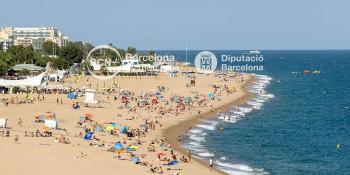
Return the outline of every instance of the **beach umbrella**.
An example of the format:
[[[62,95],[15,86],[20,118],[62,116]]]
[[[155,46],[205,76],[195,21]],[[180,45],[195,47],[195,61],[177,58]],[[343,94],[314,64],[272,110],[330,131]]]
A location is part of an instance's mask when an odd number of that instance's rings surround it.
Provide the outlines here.
[[[111,125],[109,125],[105,127],[105,130],[108,131],[114,130],[114,127]]]
[[[129,127],[128,126],[124,126],[120,131],[120,133],[125,134],[127,132],[128,132]]]
[[[175,160],[171,161],[166,165],[172,166],[177,164],[179,162]]]
[[[122,153],[126,150],[120,149],[119,150],[115,150],[115,152]]]
[[[135,149],[133,149],[129,146],[124,149],[127,151],[135,151]]]
[[[137,157],[132,157],[131,160],[132,161],[136,164],[141,162],[139,158]]]
[[[135,145],[130,145],[132,146],[128,146],[132,149],[137,149],[139,147]]]
[[[103,128],[99,127],[96,127],[95,130],[97,132],[103,132]]]
[[[114,146],[115,151],[116,150],[120,150],[123,149],[123,145],[119,142],[117,142]]]
[[[84,140],[92,140],[92,139],[94,132],[90,132],[86,134],[84,138]]]
[[[79,120],[83,122],[86,120],[86,117],[82,116],[81,117],[80,115]]]
[[[90,113],[85,113],[85,117],[88,118],[92,118],[94,116]]]
[[[112,123],[112,125],[114,128],[120,125],[118,124],[120,123]]]

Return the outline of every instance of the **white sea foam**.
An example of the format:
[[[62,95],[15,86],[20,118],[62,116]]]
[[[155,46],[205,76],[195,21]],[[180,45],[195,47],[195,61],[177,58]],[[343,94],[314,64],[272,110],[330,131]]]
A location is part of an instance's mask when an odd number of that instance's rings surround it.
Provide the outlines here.
[[[190,137],[189,138],[193,140],[201,142],[205,141],[205,138],[200,136],[194,135],[190,135]]]
[[[220,115],[219,114],[217,118],[226,122],[234,123],[240,120],[240,119],[244,119],[246,114],[251,112],[254,110],[259,110],[263,106],[265,102],[274,97],[274,95],[266,92],[267,85],[271,83],[272,79],[271,77],[264,75],[256,75],[257,81],[252,84],[248,90],[257,96],[247,101],[246,105],[231,108],[228,112]],[[198,128],[192,129],[188,132],[190,136],[188,137],[192,140],[183,146],[193,151],[195,157],[202,159],[207,159],[210,157],[214,157],[215,155],[207,150],[204,145],[201,144],[205,143],[206,130],[215,130],[216,126],[218,123],[217,121],[209,120],[202,120],[201,119],[202,123],[195,126]],[[215,161],[219,169],[229,174],[248,175],[264,175],[269,173],[264,171],[264,169],[256,169],[244,164],[239,164],[227,163],[227,157],[220,157],[220,159]]]
[[[198,127],[208,130],[215,130],[215,125],[206,125],[200,124],[202,125],[195,125]]]
[[[216,156],[212,153],[208,152],[204,152],[202,153],[198,153],[199,156],[206,157],[212,157]]]
[[[190,132],[193,133],[197,134],[198,133],[202,133],[204,131],[200,129],[191,129]]]
[[[249,165],[239,164],[234,164],[223,162],[219,160],[215,161],[215,162],[219,167],[219,169],[229,174],[240,175],[258,175],[269,174],[269,173],[264,171],[264,169],[253,168],[248,166]]]
[[[218,124],[218,122],[213,120],[199,120],[206,123],[210,123],[210,124],[214,125]]]

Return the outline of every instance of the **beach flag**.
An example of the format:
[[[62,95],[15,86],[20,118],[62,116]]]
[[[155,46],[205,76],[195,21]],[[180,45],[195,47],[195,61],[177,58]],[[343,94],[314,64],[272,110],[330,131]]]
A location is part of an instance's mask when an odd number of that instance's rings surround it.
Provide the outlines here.
[[[84,138],[84,140],[92,140],[93,134],[95,133],[92,132],[90,132],[86,134]]]

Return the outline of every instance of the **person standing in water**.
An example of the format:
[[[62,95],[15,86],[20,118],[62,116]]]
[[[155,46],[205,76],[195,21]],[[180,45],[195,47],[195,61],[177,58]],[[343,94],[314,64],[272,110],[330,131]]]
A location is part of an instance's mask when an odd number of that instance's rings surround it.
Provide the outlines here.
[[[214,169],[213,168],[213,158],[210,158],[209,162],[210,166],[210,170]]]
[[[191,150],[189,150],[187,151],[188,157],[188,162],[192,161],[191,160],[192,155]]]

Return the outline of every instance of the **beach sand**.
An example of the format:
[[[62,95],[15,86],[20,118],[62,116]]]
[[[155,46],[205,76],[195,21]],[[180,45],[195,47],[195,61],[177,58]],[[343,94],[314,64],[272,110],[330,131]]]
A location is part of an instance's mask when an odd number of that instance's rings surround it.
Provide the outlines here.
[[[173,114],[160,115],[154,110],[139,109],[135,112],[129,112],[126,108],[121,109],[117,108],[122,105],[120,100],[113,101],[114,94],[97,94],[98,100],[103,101],[102,108],[94,108],[82,107],[76,110],[72,108],[72,103],[76,101],[82,102],[85,97],[80,97],[76,100],[69,100],[66,94],[46,94],[44,102],[36,100],[33,104],[18,104],[0,105],[0,117],[9,119],[7,125],[11,132],[10,137],[0,137],[0,174],[9,175],[19,175],[26,174],[30,175],[59,174],[121,174],[125,175],[144,174],[152,174],[149,167],[133,163],[128,160],[119,160],[112,157],[118,154],[107,151],[107,147],[88,146],[91,141],[86,141],[77,135],[84,130],[76,126],[80,116],[88,112],[94,115],[93,120],[101,123],[116,122],[123,126],[127,125],[131,128],[136,128],[147,121],[156,121],[161,124],[156,125],[155,129],[146,133],[145,137],[138,137],[142,143],[133,153],[147,155],[140,161],[146,161],[154,166],[161,166],[165,174],[173,174],[177,172],[181,174],[225,174],[215,169],[210,170],[208,163],[193,159],[188,163],[181,162],[174,166],[165,166],[166,162],[157,160],[157,152],[164,152],[170,159],[170,151],[161,150],[158,146],[155,152],[148,152],[147,146],[155,139],[161,139],[163,135],[177,154],[177,160],[187,153],[179,144],[178,137],[186,131],[188,127],[197,123],[200,118],[213,117],[219,110],[225,110],[228,106],[241,103],[243,99],[247,99],[249,95],[244,88],[254,79],[251,75],[244,75],[225,80],[220,76],[196,74],[196,86],[192,87],[185,86],[191,79],[180,76],[176,77],[169,77],[165,75],[137,77],[118,77],[114,80],[101,81],[89,76],[79,78],[71,77],[66,80],[65,85],[76,88],[87,86],[93,89],[101,89],[109,87],[115,87],[114,82],[120,83],[120,89],[127,89],[137,94],[154,90],[159,86],[165,86],[165,91],[161,93],[167,100],[171,95],[188,96],[194,96],[194,94],[202,94],[206,97],[209,92],[213,92],[212,84],[224,86],[226,84],[229,89],[236,89],[236,93],[230,94],[222,93],[219,100],[210,100],[206,106],[199,106],[195,105],[193,110],[180,112],[177,116]],[[52,130],[54,137],[24,137],[24,131],[34,131],[38,129],[43,131],[44,123],[34,123],[34,117],[49,111],[55,112],[60,130]],[[125,141],[127,145],[135,142],[135,138],[128,138],[124,135],[112,136],[105,132],[95,132],[95,136],[104,141],[106,145],[112,145],[118,141]],[[26,94],[1,94],[0,98],[24,99]],[[70,139],[71,144],[63,144],[54,142],[54,138],[62,135]],[[23,126],[19,126],[18,117],[22,120]],[[18,143],[15,143],[15,134],[19,137]],[[57,99],[62,99],[62,103],[55,103]],[[128,153],[121,153],[122,157],[127,157]],[[202,114],[197,114],[199,109]],[[33,94],[34,99],[38,95]],[[82,157],[81,153],[87,156]]]

